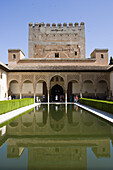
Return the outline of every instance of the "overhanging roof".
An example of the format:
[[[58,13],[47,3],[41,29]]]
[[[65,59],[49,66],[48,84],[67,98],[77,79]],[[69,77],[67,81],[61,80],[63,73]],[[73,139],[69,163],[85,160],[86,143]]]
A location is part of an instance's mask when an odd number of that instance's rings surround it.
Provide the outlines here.
[[[8,71],[9,69],[6,65],[1,62],[0,63],[0,68],[5,71]]]

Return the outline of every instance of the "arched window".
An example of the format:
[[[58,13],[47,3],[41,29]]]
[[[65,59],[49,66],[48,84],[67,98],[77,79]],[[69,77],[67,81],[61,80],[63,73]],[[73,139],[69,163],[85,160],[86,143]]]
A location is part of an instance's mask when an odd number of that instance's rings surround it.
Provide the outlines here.
[[[61,81],[63,81],[63,78],[61,76]]]
[[[52,77],[51,81],[54,81],[54,77]]]
[[[104,57],[104,55],[102,53],[101,56],[102,60]]]
[[[77,56],[77,51],[75,51],[75,56]]]
[[[14,53],[13,55],[13,59],[16,59],[16,55]]]

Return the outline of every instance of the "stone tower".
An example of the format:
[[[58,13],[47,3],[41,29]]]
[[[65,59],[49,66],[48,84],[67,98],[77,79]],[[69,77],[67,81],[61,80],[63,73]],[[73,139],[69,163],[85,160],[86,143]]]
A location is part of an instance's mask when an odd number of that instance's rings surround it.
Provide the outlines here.
[[[45,27],[45,24],[43,23],[39,23],[41,24],[35,23],[34,27],[32,23],[29,23],[29,58],[52,58],[73,58],[78,59],[78,58],[82,59],[85,58],[85,26],[83,22],[80,23],[82,24],[75,23],[73,26],[73,23],[69,23],[68,27],[66,22],[65,24],[64,22],[63,27],[61,23],[58,23],[56,27],[56,25],[54,22],[51,27],[49,23],[47,23]]]

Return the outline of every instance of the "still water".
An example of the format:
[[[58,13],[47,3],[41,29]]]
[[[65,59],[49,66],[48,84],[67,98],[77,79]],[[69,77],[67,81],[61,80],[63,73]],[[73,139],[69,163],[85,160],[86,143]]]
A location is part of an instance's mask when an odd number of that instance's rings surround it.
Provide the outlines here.
[[[61,169],[68,170],[77,170],[81,169],[86,170],[108,170],[113,169],[113,126],[109,124],[105,121],[79,108],[75,105],[57,105],[40,105],[35,108],[31,112],[27,113],[15,120],[4,126],[0,130],[0,170],[22,170],[20,169],[29,170],[57,170]]]

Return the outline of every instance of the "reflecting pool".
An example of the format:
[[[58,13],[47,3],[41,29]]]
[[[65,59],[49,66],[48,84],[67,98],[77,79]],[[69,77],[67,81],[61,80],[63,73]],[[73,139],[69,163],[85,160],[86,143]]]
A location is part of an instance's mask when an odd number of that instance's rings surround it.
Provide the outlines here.
[[[78,107],[75,105],[62,105],[54,104],[46,105],[43,104],[36,107],[33,111],[29,112],[7,124],[0,128],[0,170],[18,170],[22,169],[29,170],[59,170],[57,169],[72,170],[70,169],[77,170],[81,169],[88,170],[99,170],[97,169],[108,170],[113,169],[113,126],[107,122]]]

